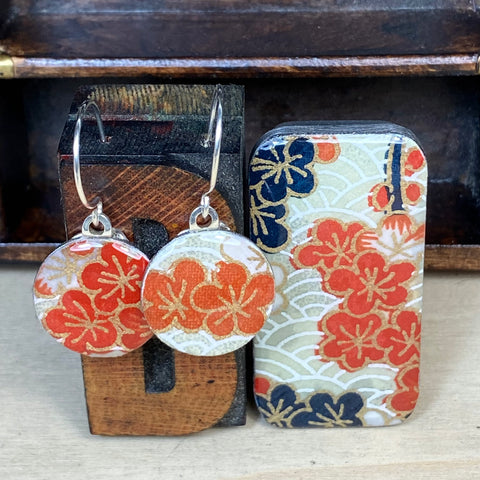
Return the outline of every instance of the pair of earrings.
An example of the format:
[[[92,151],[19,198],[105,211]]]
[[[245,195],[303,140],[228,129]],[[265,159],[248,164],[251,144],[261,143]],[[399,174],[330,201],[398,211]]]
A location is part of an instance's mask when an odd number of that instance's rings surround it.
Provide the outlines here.
[[[209,356],[225,354],[243,346],[260,330],[272,307],[274,296],[274,282],[271,268],[262,252],[248,239],[230,231],[219,219],[216,211],[210,204],[210,195],[215,187],[220,157],[222,130],[221,87],[216,87],[205,148],[211,144],[215,127],[212,169],[209,190],[202,195],[200,204],[191,214],[188,229],[170,241],[150,260],[129,242],[123,233],[113,228],[109,219],[103,212],[103,205],[99,196],[90,202],[84,193],[80,172],[80,135],[83,117],[90,108],[94,111],[102,143],[106,139],[99,110],[95,102],[87,101],[79,108],[74,132],[73,153],[74,180],[79,197],[84,206],[93,212],[84,219],[81,232],[52,252],[41,265],[34,282],[34,302],[37,315],[47,332],[69,349],[91,356],[120,356],[140,347],[155,334],[168,346],[188,354]]]

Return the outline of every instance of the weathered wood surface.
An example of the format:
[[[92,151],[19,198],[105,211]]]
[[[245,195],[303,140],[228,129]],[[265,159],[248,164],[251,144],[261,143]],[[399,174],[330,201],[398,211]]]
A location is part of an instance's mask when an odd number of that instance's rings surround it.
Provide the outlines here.
[[[145,393],[143,355],[140,351],[111,361],[86,357],[82,359],[90,426],[93,434],[116,435],[180,435],[201,430],[222,421],[234,404],[235,411],[230,420],[222,422],[226,425],[244,424],[245,402],[245,377],[237,376],[237,369],[244,375],[243,358],[236,359],[235,354],[219,357],[193,357],[174,352],[173,388],[167,392],[157,393]],[[171,238],[187,227],[193,199],[208,188],[208,181],[191,173],[172,167],[160,165],[90,165],[82,167],[82,175],[86,184],[96,187],[100,184],[106,212],[116,228],[120,228],[132,240],[135,222],[141,219],[157,220],[164,226]],[[60,167],[69,236],[76,234],[86,210],[78,201],[72,176],[72,165],[68,162],[63,162]],[[217,207],[219,214],[230,227],[235,227],[232,214],[225,200],[215,190],[211,197],[212,204]],[[135,238],[136,242],[148,249],[158,238]],[[163,361],[159,356],[154,362]]]
[[[429,271],[469,271],[473,272],[480,271],[480,245],[426,245],[425,254],[425,269]],[[0,261],[5,262],[17,263],[22,262],[41,262],[52,251],[60,244],[56,243],[32,244],[12,243],[0,243]]]
[[[63,58],[14,57],[10,59],[12,66],[6,65],[5,76],[20,78],[124,77],[137,77],[148,76],[183,78],[210,77],[239,79],[238,78],[273,77],[291,78],[296,77],[331,77],[404,76],[474,75],[479,73],[479,58],[477,52],[472,54],[381,56],[376,56],[276,57],[230,57],[221,59],[215,58],[158,58],[154,59],[120,58],[77,58],[73,59]]]
[[[21,263],[26,262],[33,262],[37,263],[43,261],[53,250],[59,246],[59,243],[0,243],[0,261],[5,262]]]
[[[234,353],[212,358],[200,357],[175,352],[175,385],[170,391],[159,393],[146,393],[144,379],[144,365],[142,351],[137,350],[122,357],[109,359],[87,358],[82,359],[86,395],[91,433],[105,435],[183,435],[206,429],[218,423],[228,411],[234,399],[237,383],[237,365]]]
[[[173,58],[288,57],[362,55],[384,55],[474,53],[480,51],[480,6],[477,0],[438,0],[431,2],[400,0],[353,2],[349,0],[257,0],[251,3],[240,0],[193,0],[188,2],[143,0],[135,2],[124,0],[102,0],[94,2],[83,0],[8,0],[3,6],[3,13],[0,25],[0,42],[3,51],[10,55],[26,57],[79,58]]]
[[[5,65],[0,60],[0,77],[18,76],[31,80],[3,82],[0,103],[0,155],[5,161],[0,162],[1,199],[0,240],[9,244],[30,242],[28,249],[35,250],[35,243],[55,242],[63,240],[63,228],[56,181],[55,151],[71,93],[82,82],[81,77],[119,77],[141,81],[154,76],[174,79],[223,77],[247,84],[247,150],[264,131],[285,120],[315,119],[344,118],[384,119],[403,124],[416,132],[425,146],[432,169],[429,208],[434,214],[427,228],[427,242],[434,244],[480,244],[476,166],[478,152],[478,114],[478,81],[473,89],[470,80],[441,78],[434,84],[403,76],[470,75],[479,74],[480,28],[479,0],[437,0],[431,3],[400,0],[352,2],[348,0],[302,0],[288,1],[198,0],[180,3],[170,0],[164,2],[115,0],[6,0],[0,3],[0,51],[7,55]],[[10,248],[0,258],[25,258]],[[443,165],[458,165],[457,172],[448,177]],[[360,76],[393,77],[363,80]],[[357,77],[330,80],[324,77]],[[467,141],[460,142],[460,130]],[[39,77],[54,78],[41,81]]]
[[[110,219],[114,227],[122,230],[129,239],[133,240],[133,227],[135,219],[148,219],[163,223],[171,239],[187,227],[191,212],[199,204],[201,193],[208,190],[208,181],[178,168],[164,165],[130,165],[126,163],[118,163],[114,165],[97,165],[85,164],[80,168],[85,189],[101,196],[104,206],[104,212]],[[73,178],[73,167],[71,162],[63,161],[60,166],[60,173],[68,239],[80,231],[83,220],[89,213],[78,199]],[[211,200],[224,222],[232,228],[235,228],[235,223],[229,206],[216,190],[211,194]]]
[[[207,130],[213,86],[119,85],[80,88],[75,98],[59,147],[60,175],[68,238],[78,232],[83,220],[88,213],[79,201],[73,179],[71,141],[77,107],[88,95],[98,103],[109,142],[101,144],[95,121],[85,118],[81,136],[81,172],[84,188],[89,196],[100,195],[113,227],[121,230],[140,247],[151,255],[167,240],[187,228],[192,210],[199,205],[201,194],[208,190],[211,164],[211,150],[200,146]],[[142,350],[113,361],[87,357],[82,359],[91,433],[110,435],[180,435],[197,431],[219,423],[230,426],[244,424],[246,403],[244,351],[219,357],[191,357],[173,351],[171,370],[155,368],[155,363],[165,360],[163,350],[151,342],[143,356]],[[243,154],[243,92],[240,87],[228,86],[224,90],[224,124],[226,133],[217,190],[212,193],[211,202],[222,220],[232,229],[243,230],[242,162]]]
[[[442,245],[427,245],[425,253],[425,269],[433,271],[445,271],[449,270],[456,271],[480,271],[480,245],[452,245],[448,246]]]
[[[101,176],[91,175],[84,180],[84,188],[93,196],[100,194],[113,201],[104,201],[105,208],[117,209],[132,217],[137,208],[145,212],[145,218],[156,218],[157,212],[162,211],[168,221],[181,225],[198,203],[202,193],[208,189],[198,184],[202,178],[209,183],[213,148],[206,149],[202,144],[208,129],[211,101],[215,86],[181,85],[99,85],[82,87],[78,91],[70,109],[70,115],[59,144],[59,150],[62,160],[71,162],[73,131],[78,107],[87,96],[95,100],[101,112],[108,143],[101,144],[94,117],[86,117],[82,129],[81,152],[82,174],[92,165],[104,165],[107,171],[109,166],[121,166],[111,185]],[[223,87],[224,95],[223,107],[224,117],[220,165],[216,188],[226,200],[232,213],[235,227],[242,234],[244,227],[243,190],[243,153],[244,149],[243,110],[243,87],[228,85]],[[179,196],[169,190],[170,180],[165,178],[169,174],[155,166],[176,167],[192,173],[198,176],[192,185],[178,177]],[[154,177],[145,179],[141,168],[123,169],[127,165],[145,167]],[[72,203],[69,208],[83,209],[73,194],[67,201]],[[138,197],[131,196],[132,190],[139,182],[144,182],[138,192]],[[112,215],[112,221],[118,220],[117,226],[122,228],[122,220]],[[166,228],[174,236],[179,230]],[[181,205],[181,198],[185,198],[185,205]],[[180,191],[185,187],[184,196]],[[170,181],[175,182],[175,175]],[[128,171],[124,177],[123,170]],[[220,206],[219,215],[223,213]]]

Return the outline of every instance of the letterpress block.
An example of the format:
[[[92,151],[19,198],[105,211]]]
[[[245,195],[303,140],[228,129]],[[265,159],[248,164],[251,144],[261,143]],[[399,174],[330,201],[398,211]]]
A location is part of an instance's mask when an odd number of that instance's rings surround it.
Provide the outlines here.
[[[83,100],[89,98],[95,101],[101,111],[108,143],[101,144],[94,118],[85,117],[81,137],[81,171],[84,188],[92,197],[98,193],[103,200],[104,208],[114,227],[120,230],[150,257],[171,238],[188,227],[189,214],[199,203],[201,194],[208,189],[212,152],[201,145],[207,130],[214,87],[195,85],[100,85],[81,88],[76,95],[59,145],[59,169],[68,238],[77,233],[87,212],[78,199],[73,180],[72,157],[72,142],[76,111]],[[110,435],[176,435],[194,432],[215,425],[242,425],[245,421],[245,358],[243,350],[218,357],[195,357],[172,351],[156,339],[149,342],[141,349],[119,358],[82,358],[90,426],[92,433]],[[223,90],[224,132],[217,189],[211,195],[211,202],[221,218],[231,228],[243,233],[242,163],[243,159],[243,89],[236,86],[224,86]]]

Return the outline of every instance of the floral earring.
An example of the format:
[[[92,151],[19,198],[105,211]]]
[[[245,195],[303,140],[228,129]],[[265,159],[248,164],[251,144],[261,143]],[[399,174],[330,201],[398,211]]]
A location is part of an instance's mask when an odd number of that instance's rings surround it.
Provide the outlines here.
[[[247,238],[232,232],[220,222],[217,213],[211,205],[209,196],[215,187],[219,163],[222,132],[222,117],[221,88],[217,86],[212,104],[209,129],[205,146],[211,144],[214,124],[215,134],[212,168],[209,190],[202,195],[200,205],[191,213],[188,230],[181,233],[161,249],[152,259],[145,275],[142,290],[142,303],[145,316],[152,330],[162,342],[175,349],[188,354],[204,356],[221,355],[235,350],[246,344],[260,329],[271,310],[274,298],[274,281],[271,268],[261,250]]]
[[[94,111],[102,143],[106,140],[98,106],[92,101],[87,100],[79,108],[74,132],[73,153],[73,162],[75,185],[80,199],[84,206],[93,212],[84,219],[81,233],[60,246],[47,257],[40,267],[34,282],[34,302],[37,315],[47,332],[66,347],[81,354],[107,357],[123,355],[143,345],[152,335],[140,308],[141,284],[149,259],[139,250],[130,244],[123,233],[113,228],[109,219],[103,212],[101,199],[97,196],[92,203],[88,201],[83,189],[80,173],[80,135],[83,117],[90,108]]]

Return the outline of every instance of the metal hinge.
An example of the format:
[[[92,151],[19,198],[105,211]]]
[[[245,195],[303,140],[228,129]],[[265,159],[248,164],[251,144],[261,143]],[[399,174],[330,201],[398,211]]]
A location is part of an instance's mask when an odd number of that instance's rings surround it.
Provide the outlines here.
[[[8,55],[2,54],[0,56],[0,79],[5,79],[14,78],[14,66],[12,58]]]

